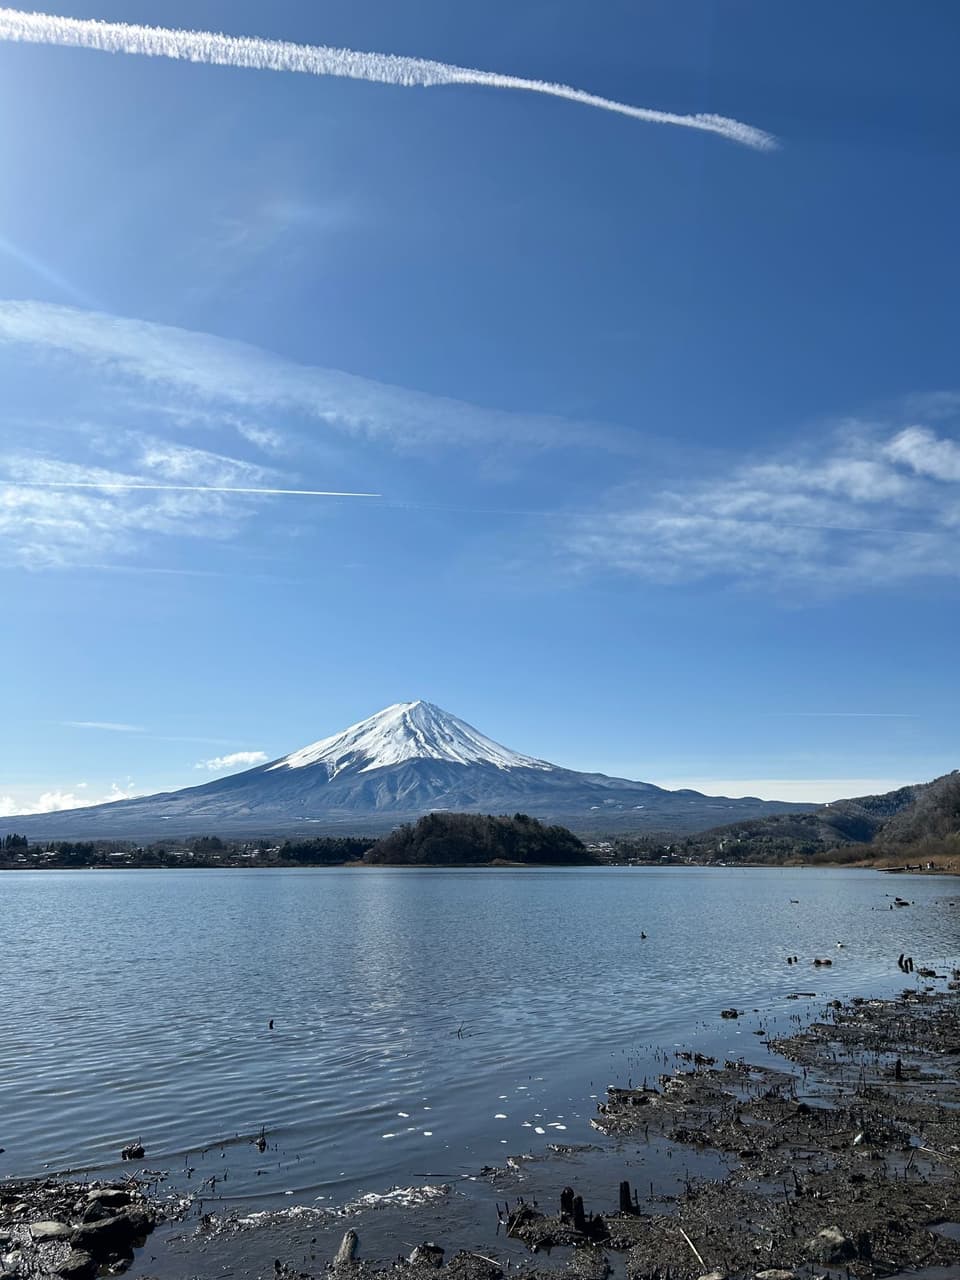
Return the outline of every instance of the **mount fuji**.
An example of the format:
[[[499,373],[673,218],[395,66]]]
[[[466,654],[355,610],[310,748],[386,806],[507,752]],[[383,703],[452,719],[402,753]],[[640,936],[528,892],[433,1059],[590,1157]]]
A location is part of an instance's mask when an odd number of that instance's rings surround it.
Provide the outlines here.
[[[72,810],[8,818],[5,827],[36,839],[143,839],[201,834],[240,835],[341,832],[381,832],[435,810],[498,813],[520,811],[592,834],[645,830],[689,832],[735,821],[786,812],[807,812],[814,806],[708,796],[689,790],[670,791],[647,783],[570,770],[505,748],[457,717],[426,701],[397,703],[340,732],[266,764],[195,787]]]

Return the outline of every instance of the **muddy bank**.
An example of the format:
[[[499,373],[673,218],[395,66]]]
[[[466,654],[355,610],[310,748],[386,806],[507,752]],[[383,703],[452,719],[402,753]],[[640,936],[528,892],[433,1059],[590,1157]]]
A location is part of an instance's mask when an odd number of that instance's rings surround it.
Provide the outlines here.
[[[664,1138],[679,1146],[721,1152],[732,1159],[731,1172],[723,1179],[696,1179],[664,1208],[655,1208],[624,1179],[616,1206],[603,1205],[592,1215],[574,1193],[552,1214],[522,1203],[510,1209],[506,1227],[533,1250],[587,1249],[597,1268],[610,1267],[612,1253],[618,1253],[628,1280],[690,1280],[713,1272],[725,1277],[847,1275],[866,1278],[939,1267],[944,1277],[960,1273],[960,1088],[960,1021],[956,996],[930,996],[910,991],[899,1001],[834,1004],[828,1018],[771,1047],[799,1066],[797,1072],[733,1061],[672,1073],[641,1089],[610,1089],[596,1120],[597,1127],[625,1141]]]
[[[610,1234],[637,1235],[626,1257],[626,1273],[637,1280],[669,1270],[675,1278],[699,1275],[705,1268],[683,1252],[698,1253],[723,1275],[750,1276],[767,1267],[806,1275],[834,1267],[864,1278],[939,1266],[955,1276],[960,1268],[957,1224],[960,1219],[960,1011],[956,994],[936,995],[909,990],[895,1001],[833,1002],[827,1016],[792,1037],[772,1042],[770,1047],[798,1069],[790,1071],[736,1061],[661,1077],[655,1088],[610,1091],[596,1124],[621,1136],[660,1133],[679,1144],[725,1152],[736,1160],[727,1180],[697,1183],[678,1198],[669,1215],[634,1212],[609,1219]]]

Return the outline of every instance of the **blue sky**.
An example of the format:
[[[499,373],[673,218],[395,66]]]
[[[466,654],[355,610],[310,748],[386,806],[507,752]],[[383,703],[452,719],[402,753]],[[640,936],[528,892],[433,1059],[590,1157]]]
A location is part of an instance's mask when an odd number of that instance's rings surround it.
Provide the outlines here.
[[[279,756],[399,700],[427,697],[518,750],[574,767],[711,790],[817,800],[925,779],[955,767],[960,481],[956,121],[960,102],[952,58],[960,25],[952,6],[718,3],[392,1],[101,0],[96,17],[406,55],[573,86],[615,101],[680,114],[715,113],[775,134],[779,149],[762,151],[705,131],[645,122],[540,94],[468,84],[420,88],[0,42],[0,589],[5,607],[0,803],[5,813],[193,784],[255,758]],[[375,493],[376,499],[219,491],[285,489]],[[132,490],[68,487],[112,482],[184,487]],[[89,5],[57,4],[58,15],[89,18]]]

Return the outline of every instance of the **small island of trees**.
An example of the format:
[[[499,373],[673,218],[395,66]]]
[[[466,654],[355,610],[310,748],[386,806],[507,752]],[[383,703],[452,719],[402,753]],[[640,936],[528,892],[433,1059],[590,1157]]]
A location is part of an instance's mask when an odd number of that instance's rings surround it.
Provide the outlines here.
[[[579,838],[563,826],[547,826],[525,814],[517,813],[513,817],[454,813],[433,813],[412,824],[405,824],[378,842],[363,857],[369,865],[482,865],[500,862],[528,865],[588,865],[596,860]]]

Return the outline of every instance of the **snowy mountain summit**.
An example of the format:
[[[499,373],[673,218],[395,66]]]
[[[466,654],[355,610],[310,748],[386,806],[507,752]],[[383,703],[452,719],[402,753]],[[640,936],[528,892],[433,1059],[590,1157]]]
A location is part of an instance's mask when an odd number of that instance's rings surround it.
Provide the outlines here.
[[[303,748],[268,766],[268,771],[326,765],[328,778],[332,779],[343,773],[364,773],[414,760],[435,760],[460,765],[488,765],[503,770],[521,768],[550,771],[555,767],[547,762],[517,753],[495,742],[464,721],[429,702],[418,700],[394,704],[330,737]]]

